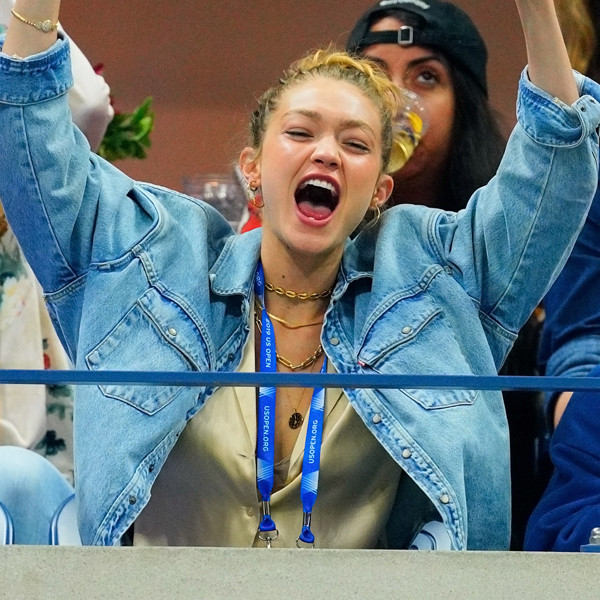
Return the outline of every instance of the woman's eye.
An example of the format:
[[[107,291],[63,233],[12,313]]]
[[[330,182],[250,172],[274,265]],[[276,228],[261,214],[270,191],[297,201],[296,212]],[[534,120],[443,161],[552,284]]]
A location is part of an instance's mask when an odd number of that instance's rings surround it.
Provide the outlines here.
[[[291,129],[292,130],[288,130],[284,133],[292,137],[299,138],[310,138],[311,134],[305,130]]]
[[[370,150],[369,146],[362,142],[354,140],[346,141],[346,145],[350,147],[351,149],[366,153]]]
[[[428,85],[432,85],[439,82],[439,77],[435,72],[428,70],[420,72],[417,76],[417,81],[423,84]]]

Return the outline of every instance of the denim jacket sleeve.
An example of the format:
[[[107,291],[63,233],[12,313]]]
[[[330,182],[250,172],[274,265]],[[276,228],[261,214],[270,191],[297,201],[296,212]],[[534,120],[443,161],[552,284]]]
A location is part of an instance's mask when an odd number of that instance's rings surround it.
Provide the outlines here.
[[[533,85],[524,71],[520,82],[517,109],[518,122],[510,138],[497,174],[487,185],[476,192],[464,210],[443,220],[438,230],[444,254],[454,274],[479,308],[484,327],[510,336],[518,332],[560,271],[582,226],[596,188],[598,169],[598,136],[596,130],[600,121],[600,86],[576,73],[581,97],[570,107]],[[504,358],[498,350],[495,358],[500,361]]]
[[[59,39],[48,51],[19,61],[0,53],[0,146],[0,195],[6,214],[27,259],[46,293],[60,290],[84,274],[91,263],[115,259],[134,245],[150,227],[154,217],[141,198],[134,202],[127,201],[134,188],[133,180],[91,152],[86,138],[72,122],[68,105],[68,92],[72,84],[69,44],[65,39]],[[94,234],[99,230],[112,233],[108,242],[104,236],[100,247]],[[127,228],[114,228],[113,224],[120,221],[132,224]]]
[[[596,365],[600,365],[600,191],[598,189],[585,223],[572,252],[562,272],[544,299],[546,318],[541,339],[539,359],[541,371],[550,376],[586,376]],[[551,393],[546,395],[547,409],[551,414],[555,395]]]

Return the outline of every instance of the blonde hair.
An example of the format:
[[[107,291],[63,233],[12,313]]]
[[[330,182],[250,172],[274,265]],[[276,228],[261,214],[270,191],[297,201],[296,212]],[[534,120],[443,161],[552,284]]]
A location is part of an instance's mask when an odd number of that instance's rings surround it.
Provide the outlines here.
[[[266,91],[258,100],[258,108],[253,112],[249,126],[252,147],[260,153],[269,118],[277,108],[283,93],[292,87],[312,77],[321,76],[351,83],[363,92],[376,106],[381,117],[382,133],[382,171],[387,173],[395,146],[393,121],[401,106],[402,96],[399,89],[385,74],[376,63],[364,58],[352,56],[347,53],[328,48],[315,51],[295,62],[287,69],[277,85]]]
[[[571,63],[574,68],[582,73],[586,73],[594,53],[596,42],[596,36],[588,6],[585,0],[554,0],[563,35]]]

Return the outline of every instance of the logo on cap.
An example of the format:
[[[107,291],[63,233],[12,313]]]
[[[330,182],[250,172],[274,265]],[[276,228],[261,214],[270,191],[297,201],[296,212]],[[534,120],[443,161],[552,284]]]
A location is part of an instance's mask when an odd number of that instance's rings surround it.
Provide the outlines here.
[[[391,6],[401,4],[412,4],[424,10],[430,9],[430,5],[420,0],[382,0],[379,4],[380,8],[381,7]]]

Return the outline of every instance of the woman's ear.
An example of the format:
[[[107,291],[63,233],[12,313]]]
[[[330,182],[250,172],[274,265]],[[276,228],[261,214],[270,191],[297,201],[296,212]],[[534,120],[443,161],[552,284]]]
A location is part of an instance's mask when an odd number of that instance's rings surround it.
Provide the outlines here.
[[[256,150],[251,147],[245,147],[242,151],[239,158],[239,163],[240,169],[249,185],[251,184],[260,188],[261,182],[260,161],[259,161]]]
[[[391,195],[393,189],[394,183],[393,179],[390,175],[384,174],[380,176],[380,177],[374,192],[373,199],[371,203],[371,208],[381,207],[388,199]]]

